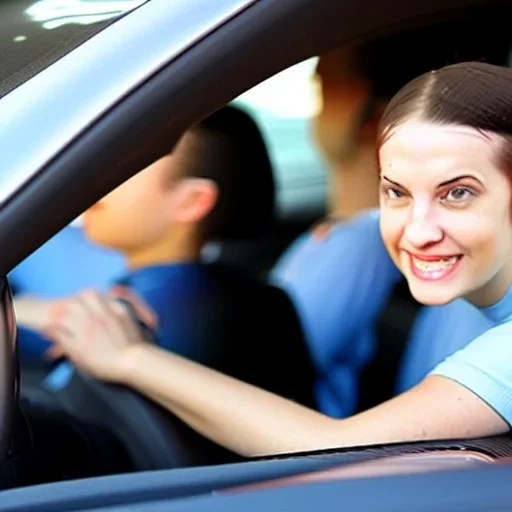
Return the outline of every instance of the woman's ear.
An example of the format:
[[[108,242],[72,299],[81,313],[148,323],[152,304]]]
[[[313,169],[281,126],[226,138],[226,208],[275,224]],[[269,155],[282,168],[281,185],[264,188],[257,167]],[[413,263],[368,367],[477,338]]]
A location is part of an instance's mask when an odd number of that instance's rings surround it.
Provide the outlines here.
[[[217,184],[213,180],[198,178],[190,178],[182,180],[176,191],[176,202],[174,210],[174,220],[178,222],[191,224],[200,223],[210,214],[218,201],[219,191]]]

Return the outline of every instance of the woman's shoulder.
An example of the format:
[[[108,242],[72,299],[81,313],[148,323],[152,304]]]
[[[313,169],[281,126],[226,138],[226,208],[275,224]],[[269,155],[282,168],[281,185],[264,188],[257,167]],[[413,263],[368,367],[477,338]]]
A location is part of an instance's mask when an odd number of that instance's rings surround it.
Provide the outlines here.
[[[433,369],[431,374],[445,377],[457,382],[470,390],[498,412],[508,423],[512,425],[512,364],[512,321],[508,321],[490,328],[476,338],[466,346],[447,358]]]
[[[507,369],[512,356],[512,320],[497,325],[491,326],[464,347],[447,358],[445,362],[455,361],[466,362],[473,365],[477,368],[483,364],[493,361],[497,366],[506,365]],[[512,378],[512,366],[510,366],[510,372]]]

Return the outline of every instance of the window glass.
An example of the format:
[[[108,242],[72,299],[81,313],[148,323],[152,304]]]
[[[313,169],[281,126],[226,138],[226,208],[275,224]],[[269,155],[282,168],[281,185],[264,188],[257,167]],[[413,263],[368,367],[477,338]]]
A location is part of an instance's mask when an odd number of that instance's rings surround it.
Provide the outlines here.
[[[278,202],[281,209],[291,208],[299,202],[302,206],[323,201],[325,188],[325,169],[311,133],[311,121],[321,107],[321,96],[314,72],[317,62],[317,57],[298,64],[281,72],[243,94],[233,102],[248,111],[259,125],[264,134],[273,162],[278,190]]]

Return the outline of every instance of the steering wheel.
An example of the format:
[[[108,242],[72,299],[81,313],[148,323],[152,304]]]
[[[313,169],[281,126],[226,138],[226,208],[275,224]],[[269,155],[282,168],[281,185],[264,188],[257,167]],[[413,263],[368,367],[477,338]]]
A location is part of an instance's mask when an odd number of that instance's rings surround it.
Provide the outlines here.
[[[27,386],[24,390],[24,396],[33,403],[62,410],[82,423],[91,425],[112,433],[121,443],[136,470],[164,469],[229,462],[241,459],[196,433],[177,417],[141,395],[125,387],[103,383],[87,376],[67,363],[63,363],[70,366],[66,369],[71,373],[64,386],[46,387],[44,382],[34,390]],[[129,302],[120,300],[140,327],[142,333],[149,343],[156,342],[154,332],[137,317],[134,309]]]
[[[132,390],[119,386],[103,383],[89,377],[74,369],[71,379],[63,389],[54,391],[56,399],[68,414],[82,421],[112,432],[122,443],[136,470],[164,469],[229,462],[240,460],[237,456],[223,449],[195,432],[174,415]]]

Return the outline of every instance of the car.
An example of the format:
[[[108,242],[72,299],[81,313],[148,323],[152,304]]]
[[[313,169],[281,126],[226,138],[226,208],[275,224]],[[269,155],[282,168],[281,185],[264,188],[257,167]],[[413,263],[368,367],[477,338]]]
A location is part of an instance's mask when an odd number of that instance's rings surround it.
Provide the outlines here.
[[[19,372],[16,353],[16,321],[7,276],[12,268],[106,193],[167,152],[189,126],[236,98],[247,101],[242,95],[274,75],[339,46],[446,20],[475,15],[497,26],[509,19],[512,1],[459,0],[391,1],[363,0],[154,0],[108,1],[64,0],[7,0],[0,4],[1,46],[0,89],[0,245],[0,299],[2,315],[0,325],[0,462],[0,510],[149,510],[340,510],[506,510],[511,504],[512,438],[508,435],[485,439],[422,442],[337,449],[243,460],[221,454],[224,464],[178,469],[197,462],[179,454],[202,450],[196,438],[187,447],[178,421],[129,390],[103,384],[77,373],[75,385],[96,423],[89,431],[84,418],[76,418],[54,406],[47,395],[31,396],[32,403],[19,401]],[[297,224],[304,228],[321,214],[322,179],[318,180],[318,190],[287,195],[279,223],[280,230]]]

